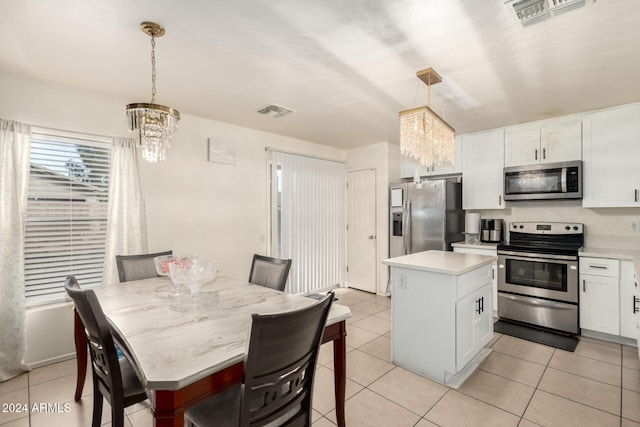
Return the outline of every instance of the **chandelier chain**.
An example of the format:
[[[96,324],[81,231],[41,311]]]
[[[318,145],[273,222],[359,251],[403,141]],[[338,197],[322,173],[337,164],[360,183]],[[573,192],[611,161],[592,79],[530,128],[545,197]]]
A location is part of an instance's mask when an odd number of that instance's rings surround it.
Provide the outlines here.
[[[151,44],[152,50],[151,54],[152,72],[152,95],[151,104],[155,104],[156,86],[156,69],[155,46],[155,38],[152,34],[151,39]]]

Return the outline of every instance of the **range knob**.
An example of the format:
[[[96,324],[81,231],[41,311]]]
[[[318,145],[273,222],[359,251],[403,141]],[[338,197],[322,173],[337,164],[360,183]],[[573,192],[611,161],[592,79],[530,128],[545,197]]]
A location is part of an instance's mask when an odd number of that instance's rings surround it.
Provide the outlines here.
[[[520,225],[519,228],[522,229],[525,227],[522,225]]]
[[[566,231],[570,230],[571,227],[569,226],[565,226],[565,230],[568,230]]]
[[[517,225],[514,224],[513,227],[515,229],[517,229]]]
[[[580,228],[578,226],[574,226],[573,229],[575,231],[576,231]]]

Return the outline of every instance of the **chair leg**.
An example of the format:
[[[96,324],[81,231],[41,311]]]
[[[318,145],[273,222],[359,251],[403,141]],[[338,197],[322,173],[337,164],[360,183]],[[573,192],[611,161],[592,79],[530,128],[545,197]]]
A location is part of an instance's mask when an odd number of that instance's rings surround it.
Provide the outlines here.
[[[87,362],[87,341],[84,332],[84,327],[77,313],[74,308],[74,337],[76,354],[77,370],[77,375],[76,388],[74,398],[75,401],[79,401],[81,398],[86,376]]]
[[[99,389],[97,376],[93,374],[93,410],[92,427],[100,427],[101,423],[104,398],[102,394]]]
[[[122,401],[118,402],[112,401],[111,404],[112,427],[124,427],[124,409]]]

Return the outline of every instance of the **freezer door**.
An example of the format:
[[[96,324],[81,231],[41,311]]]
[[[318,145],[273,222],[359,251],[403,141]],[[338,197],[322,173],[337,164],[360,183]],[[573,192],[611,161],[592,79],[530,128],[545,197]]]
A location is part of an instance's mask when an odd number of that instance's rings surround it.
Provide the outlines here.
[[[390,201],[389,228],[390,232],[389,239],[389,257],[396,257],[406,255],[406,247],[408,240],[408,236],[405,236],[406,228],[406,217],[404,209],[406,203],[407,189],[407,184],[395,184],[390,187]]]
[[[417,188],[416,183],[408,183],[408,193],[405,211],[408,235],[409,239],[408,243],[409,253],[431,250],[446,250],[445,235],[445,181],[440,180],[423,182],[421,188]]]

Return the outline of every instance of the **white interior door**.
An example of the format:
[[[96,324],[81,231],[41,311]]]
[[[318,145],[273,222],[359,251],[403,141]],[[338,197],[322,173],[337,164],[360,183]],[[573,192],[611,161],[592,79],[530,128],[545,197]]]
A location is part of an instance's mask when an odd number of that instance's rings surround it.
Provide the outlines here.
[[[348,172],[347,181],[347,272],[347,282],[349,287],[375,293],[377,280],[377,236],[375,178],[375,169],[370,169]]]

